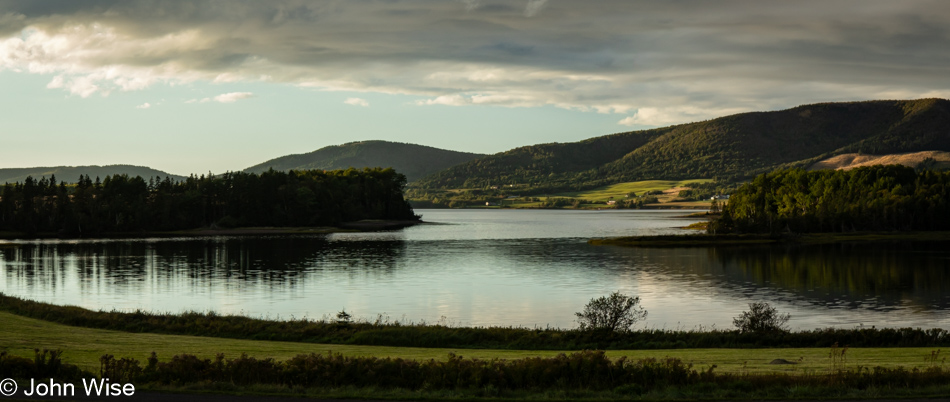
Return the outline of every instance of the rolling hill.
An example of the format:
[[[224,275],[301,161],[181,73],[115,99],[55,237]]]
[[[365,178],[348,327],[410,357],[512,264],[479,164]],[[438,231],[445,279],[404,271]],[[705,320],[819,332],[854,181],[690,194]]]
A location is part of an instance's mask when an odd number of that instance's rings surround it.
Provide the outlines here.
[[[81,175],[87,175],[94,179],[97,177],[104,178],[111,175],[126,174],[133,177],[140,176],[144,178],[161,177],[169,177],[174,180],[184,180],[184,177],[143,166],[125,165],[109,165],[103,166],[90,165],[86,166],[31,167],[27,168],[0,168],[0,184],[5,183],[23,182],[28,176],[38,180],[44,177],[48,178],[54,174],[57,182],[62,181],[69,183],[75,183]]]
[[[391,167],[406,176],[409,182],[461,163],[467,162],[484,155],[472,153],[460,152],[419,145],[382,141],[361,141],[334,146],[325,147],[309,153],[283,156],[245,169],[248,173],[260,173],[271,169],[283,171],[290,170],[319,169],[328,170],[370,167]]]
[[[484,188],[495,185],[512,186],[525,193],[573,191],[616,183],[654,179],[677,180],[701,178],[721,178],[731,182],[783,167],[807,167],[818,161],[844,153],[886,154],[928,151],[950,151],[950,102],[941,98],[902,101],[877,101],[813,104],[780,111],[743,113],[705,121],[662,128],[609,135],[572,143],[557,143],[528,146],[473,160],[426,177],[413,184],[415,188],[445,189],[456,188]]]

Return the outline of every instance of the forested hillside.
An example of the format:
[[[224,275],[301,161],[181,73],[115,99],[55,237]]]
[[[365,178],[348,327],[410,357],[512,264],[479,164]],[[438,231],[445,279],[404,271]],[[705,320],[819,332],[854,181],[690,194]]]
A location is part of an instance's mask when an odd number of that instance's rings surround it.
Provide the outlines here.
[[[861,153],[884,154],[933,150],[950,151],[950,102],[939,98],[907,101],[878,101],[812,104],[781,111],[744,113],[701,122],[594,138],[575,143],[547,144],[524,147],[467,162],[412,183],[414,188],[484,188],[489,185],[512,186],[524,194],[582,189],[623,182],[654,179],[718,178],[733,181],[751,178],[758,174],[780,168],[808,166],[819,160],[843,153]]]
[[[597,168],[605,163],[622,157],[632,150],[642,146],[670,131],[672,127],[652,130],[622,133],[594,138],[574,143],[549,143],[522,147],[477,159],[445,170],[425,178],[413,186],[421,188],[482,188],[494,185],[520,184],[535,187],[544,187],[549,191],[558,191],[569,190],[574,187],[566,186],[577,173]]]
[[[325,170],[372,167],[390,167],[403,174],[411,181],[442,170],[451,166],[466,162],[485,155],[472,153],[460,152],[419,145],[381,141],[361,141],[335,146],[329,146],[309,153],[283,156],[245,169],[248,173],[261,173],[271,169],[283,171],[320,169]]]
[[[783,111],[740,114],[682,126],[600,169],[589,177],[606,176],[613,180],[626,181],[665,176],[669,179],[703,177],[746,178],[775,169],[785,164],[803,167],[820,158],[847,152],[882,154],[931,150],[950,150],[950,101],[935,99],[912,101],[878,101],[847,103],[828,103],[802,106]]]
[[[28,177],[38,180],[45,178],[49,179],[55,177],[56,181],[64,181],[68,183],[76,183],[80,175],[87,176],[94,178],[98,177],[103,178],[114,175],[122,175],[148,177],[168,177],[173,180],[182,180],[186,177],[171,174],[144,166],[122,165],[108,165],[104,166],[91,165],[87,166],[68,166],[46,167],[12,168],[0,168],[0,184],[5,183],[23,182]]]
[[[362,170],[266,172],[259,175],[241,172],[210,176],[193,176],[178,182],[167,179],[148,179],[124,175],[108,176],[100,182],[84,175],[75,186],[29,178],[21,183],[3,185],[0,189],[0,231],[34,233],[54,233],[77,236],[148,231],[163,231],[212,227],[241,227],[264,226],[294,227],[330,225],[366,219],[418,220],[402,193],[406,182],[404,176],[391,169],[377,169]]]

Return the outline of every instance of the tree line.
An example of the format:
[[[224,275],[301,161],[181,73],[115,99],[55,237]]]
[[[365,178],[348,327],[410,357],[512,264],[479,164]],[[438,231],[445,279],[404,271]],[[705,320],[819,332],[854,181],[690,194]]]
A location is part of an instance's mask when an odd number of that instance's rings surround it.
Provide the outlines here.
[[[260,174],[237,172],[214,175],[191,176],[181,181],[158,177],[146,179],[139,176],[116,175],[93,179],[82,174],[76,184],[57,183],[54,176],[37,180],[30,177],[22,182],[4,184],[0,190],[0,231],[24,232],[28,234],[53,233],[78,236],[141,231],[162,231],[191,229],[203,227],[243,227],[264,226],[297,227],[332,225],[365,219],[418,220],[402,193],[407,179],[391,168],[329,171],[313,170],[284,172],[271,170]]]
[[[918,171],[899,165],[865,167],[849,170],[804,171],[800,169],[784,170],[760,175],[733,193],[720,218],[709,225],[709,233],[783,233],[874,231],[909,231],[950,230],[950,173],[927,170]]]

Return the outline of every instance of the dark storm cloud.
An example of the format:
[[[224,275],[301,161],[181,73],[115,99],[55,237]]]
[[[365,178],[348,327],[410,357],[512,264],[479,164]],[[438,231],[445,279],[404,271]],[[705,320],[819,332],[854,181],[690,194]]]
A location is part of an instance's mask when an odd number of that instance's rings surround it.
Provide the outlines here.
[[[515,106],[547,105],[633,114],[625,123],[662,124],[738,111],[782,107],[814,101],[932,96],[947,96],[950,85],[945,73],[950,60],[950,7],[939,1],[877,1],[873,0],[772,2],[750,1],[473,1],[168,1],[0,1],[0,68],[58,74],[59,81],[50,84],[85,96],[100,91],[141,89],[157,82],[203,80],[269,80],[319,88],[414,94],[428,98],[420,104],[493,104]]]

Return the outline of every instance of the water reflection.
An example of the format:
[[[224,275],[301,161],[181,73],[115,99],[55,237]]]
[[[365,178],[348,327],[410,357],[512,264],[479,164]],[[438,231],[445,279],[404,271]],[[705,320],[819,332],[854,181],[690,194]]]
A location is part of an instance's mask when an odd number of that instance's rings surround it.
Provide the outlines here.
[[[145,301],[159,294],[185,296],[206,291],[213,294],[231,291],[262,294],[303,287],[307,280],[321,281],[324,271],[347,272],[351,275],[385,276],[394,274],[405,251],[403,242],[381,241],[328,242],[324,236],[286,236],[263,238],[245,237],[61,242],[57,241],[31,242],[0,249],[0,267],[3,273],[3,292],[43,300],[62,298],[83,305],[74,301],[106,295],[106,300],[127,295],[140,295]],[[144,309],[160,311],[176,311],[184,309],[208,310],[216,307],[207,303],[192,305],[171,302],[167,305],[142,305]],[[111,307],[85,303],[88,307],[109,309]],[[134,300],[124,300],[122,305],[136,305]]]
[[[916,304],[923,308],[947,309],[950,305],[946,295],[950,281],[950,251],[947,243],[921,242],[899,242],[892,243],[757,247],[749,248],[713,248],[706,251],[731,280],[754,283],[760,286],[779,288],[822,301],[851,300],[852,306],[867,305],[870,300],[876,308],[891,308],[908,303]]]
[[[29,298],[96,309],[143,309],[155,311],[211,310],[268,317],[321,317],[344,309],[370,319],[379,313],[416,320],[436,321],[443,316],[456,323],[470,325],[573,326],[573,313],[591,298],[618,290],[641,296],[650,313],[648,326],[692,328],[698,325],[726,325],[752,301],[766,300],[793,314],[792,327],[849,326],[858,323],[897,326],[933,326],[950,319],[950,252],[944,243],[899,243],[700,248],[658,248],[650,249],[588,246],[585,239],[593,234],[675,233],[686,222],[672,218],[676,213],[553,214],[549,211],[504,211],[455,214],[447,210],[426,218],[454,224],[422,226],[396,232],[302,236],[191,238],[96,241],[52,241],[18,242],[0,247],[0,292]]]

